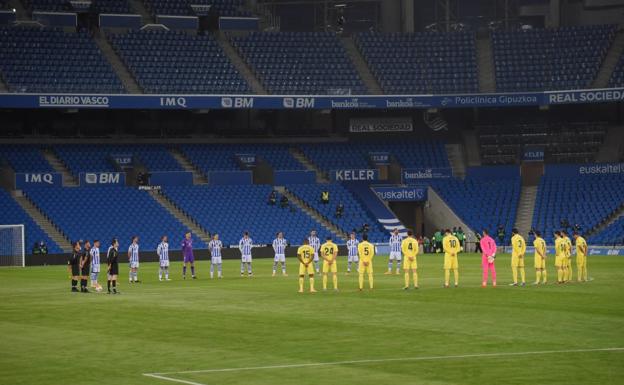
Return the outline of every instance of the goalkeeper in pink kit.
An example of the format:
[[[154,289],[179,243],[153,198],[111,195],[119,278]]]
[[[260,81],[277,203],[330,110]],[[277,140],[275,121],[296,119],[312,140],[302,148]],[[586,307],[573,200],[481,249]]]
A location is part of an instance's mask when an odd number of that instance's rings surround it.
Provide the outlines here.
[[[482,250],[482,264],[483,272],[482,287],[486,287],[488,278],[488,271],[492,272],[491,273],[492,279],[492,284],[495,288],[496,284],[495,254],[497,249],[496,244],[493,238],[489,236],[488,230],[483,230],[483,236],[480,241],[480,245]]]

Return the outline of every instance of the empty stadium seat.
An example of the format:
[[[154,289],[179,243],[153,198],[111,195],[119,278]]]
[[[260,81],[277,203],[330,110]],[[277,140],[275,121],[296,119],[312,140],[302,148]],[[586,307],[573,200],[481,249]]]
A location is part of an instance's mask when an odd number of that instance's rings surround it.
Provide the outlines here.
[[[346,51],[334,33],[324,32],[293,32],[263,33],[257,32],[244,37],[232,37],[231,41],[245,60],[252,68],[270,94],[316,94],[321,95],[341,93],[360,94],[366,94],[367,90],[350,60]]]
[[[218,16],[235,17],[253,17],[252,13],[248,10],[244,9],[244,0],[145,0],[145,4],[150,12],[155,15],[195,15],[192,9],[191,5],[211,5],[211,12],[215,12]]]
[[[624,245],[624,216],[622,216],[598,233],[592,236],[587,239],[588,243],[594,245]]]
[[[41,149],[37,146],[25,145],[0,145],[0,164],[3,160],[10,165],[14,172],[20,173],[37,172],[53,172],[54,170],[41,153]]]
[[[68,0],[23,0],[26,8],[31,11],[41,11],[64,12],[71,12],[75,10]],[[127,0],[92,0],[92,10],[98,13],[110,13],[127,14],[132,13],[129,4]]]
[[[411,34],[395,33],[388,34],[370,33],[363,33],[356,36],[356,43],[374,75],[386,94],[443,93],[478,92],[478,81],[476,59],[475,39],[474,34],[465,32],[457,33],[441,33],[428,32]]]
[[[145,93],[207,94],[250,93],[250,89],[248,85],[229,60],[215,39],[210,35],[191,35],[181,32],[157,30],[143,30],[107,36],[115,50],[125,63]]]
[[[92,39],[87,33],[82,32],[68,33],[59,29],[23,27],[0,27],[0,69],[3,78],[11,92],[55,92],[78,93],[124,93],[125,90],[121,82]]]

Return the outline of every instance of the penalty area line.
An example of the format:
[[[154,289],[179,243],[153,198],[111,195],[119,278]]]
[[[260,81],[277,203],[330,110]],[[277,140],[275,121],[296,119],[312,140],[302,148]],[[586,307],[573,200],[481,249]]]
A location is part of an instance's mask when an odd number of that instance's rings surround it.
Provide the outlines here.
[[[479,353],[470,354],[439,356],[429,356],[407,357],[355,360],[330,362],[290,364],[247,367],[197,370],[157,373],[143,373],[144,376],[190,385],[206,385],[201,383],[169,377],[172,375],[202,373],[212,373],[235,372],[261,370],[315,367],[364,364],[369,363],[400,362],[429,361],[462,359],[511,357],[516,356],[544,355],[566,353],[616,352],[624,351],[624,347],[612,347],[610,348],[572,349],[562,350],[531,351],[519,352]]]

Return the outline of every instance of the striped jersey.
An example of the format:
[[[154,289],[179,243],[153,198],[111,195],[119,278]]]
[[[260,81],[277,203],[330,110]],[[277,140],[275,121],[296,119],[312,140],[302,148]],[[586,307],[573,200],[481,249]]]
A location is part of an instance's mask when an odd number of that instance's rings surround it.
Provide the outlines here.
[[[253,243],[252,239],[250,238],[242,238],[239,242],[239,249],[241,252],[242,256],[251,256],[251,251]]]
[[[169,246],[167,242],[162,242],[158,245],[157,249],[157,253],[159,257],[160,262],[164,262],[169,261],[168,248]]]
[[[285,255],[285,251],[287,244],[287,240],[283,238],[275,238],[272,244],[276,255]]]
[[[390,237],[389,242],[390,251],[392,252],[396,252],[400,253],[401,251],[401,247],[402,241],[403,239],[401,235],[396,235],[392,234]]]
[[[346,244],[347,244],[348,251],[348,255],[349,257],[353,257],[358,256],[358,247],[359,241],[356,239],[349,239]]]
[[[208,246],[212,257],[221,257],[221,249],[223,246],[221,241],[219,240],[213,240],[209,242]]]
[[[307,239],[309,240],[309,245],[314,249],[315,253],[315,254],[319,252],[318,251],[320,247],[320,239],[316,236],[311,236]]]
[[[101,266],[100,265],[100,253],[99,248],[95,247],[94,247],[90,250],[91,260],[92,266],[97,267]]]
[[[128,251],[130,256],[130,262],[139,262],[139,245],[136,243],[132,243],[129,247]]]

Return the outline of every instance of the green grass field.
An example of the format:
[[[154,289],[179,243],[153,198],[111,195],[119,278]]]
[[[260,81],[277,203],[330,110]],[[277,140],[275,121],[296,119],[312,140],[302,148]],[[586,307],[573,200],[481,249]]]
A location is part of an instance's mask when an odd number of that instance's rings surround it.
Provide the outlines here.
[[[499,288],[480,288],[480,259],[475,255],[460,255],[460,288],[442,289],[442,256],[419,256],[420,290],[402,291],[403,276],[384,276],[386,257],[376,257],[375,292],[357,292],[357,275],[345,276],[346,262],[339,261],[341,293],[297,294],[297,263],[289,259],[289,278],[271,277],[271,260],[255,260],[255,278],[239,278],[239,261],[226,261],[224,280],[208,280],[208,262],[198,263],[199,280],[181,280],[181,263],[173,264],[172,282],[157,282],[157,264],[142,264],[139,277],[144,283],[129,287],[124,265],[119,295],[70,293],[65,267],[0,268],[0,327],[3,347],[0,362],[0,384],[117,384],[163,385],[181,383],[193,385],[258,384],[556,384],[624,384],[624,257],[591,257],[588,264],[592,283],[519,287],[507,287],[511,275],[508,256],[500,256],[497,261]],[[144,373],[163,373],[167,379],[151,378]],[[551,259],[549,266],[550,282],[556,279]],[[534,272],[527,267],[528,282],[534,280]]]

